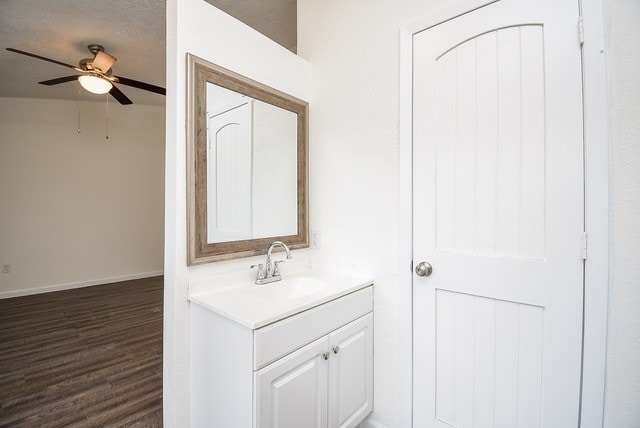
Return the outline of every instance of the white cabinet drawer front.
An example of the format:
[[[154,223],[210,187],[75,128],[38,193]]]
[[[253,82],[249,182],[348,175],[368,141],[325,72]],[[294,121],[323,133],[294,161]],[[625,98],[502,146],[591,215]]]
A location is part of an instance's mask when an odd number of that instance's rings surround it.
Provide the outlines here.
[[[329,428],[340,428],[355,427],[372,411],[373,405],[373,314],[371,313],[329,334],[329,343],[331,354],[329,361],[329,403],[328,424]]]
[[[254,426],[260,428],[327,428],[327,398],[328,362],[323,356],[328,348],[328,337],[325,336],[255,373],[254,376],[255,394],[254,398],[255,412]]]
[[[254,370],[257,370],[300,347],[339,328],[353,320],[373,311],[373,287],[370,286],[335,300],[254,331]]]

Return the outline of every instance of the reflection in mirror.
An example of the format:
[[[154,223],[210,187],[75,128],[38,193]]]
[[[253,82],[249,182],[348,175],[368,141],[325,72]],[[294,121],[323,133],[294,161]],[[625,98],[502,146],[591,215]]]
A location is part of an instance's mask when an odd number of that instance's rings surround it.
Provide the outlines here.
[[[295,235],[297,230],[297,115],[292,112],[214,84],[206,82],[207,110],[207,243],[216,243],[278,236]]]
[[[261,254],[265,253],[270,243],[275,240],[284,241],[291,249],[308,247],[307,190],[307,145],[308,103],[188,54],[188,143],[187,147],[188,211],[188,265]]]

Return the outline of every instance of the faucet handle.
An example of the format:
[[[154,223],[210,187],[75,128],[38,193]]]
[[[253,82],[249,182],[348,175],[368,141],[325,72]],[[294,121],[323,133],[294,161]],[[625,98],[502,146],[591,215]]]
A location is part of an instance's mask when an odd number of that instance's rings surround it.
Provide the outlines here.
[[[259,264],[255,265],[255,264],[250,266],[251,269],[256,268],[258,268],[258,272],[257,277],[258,280],[266,278],[265,277],[264,264]]]
[[[273,275],[276,276],[280,275],[279,264],[283,263],[287,260],[280,260],[274,262],[274,270]]]

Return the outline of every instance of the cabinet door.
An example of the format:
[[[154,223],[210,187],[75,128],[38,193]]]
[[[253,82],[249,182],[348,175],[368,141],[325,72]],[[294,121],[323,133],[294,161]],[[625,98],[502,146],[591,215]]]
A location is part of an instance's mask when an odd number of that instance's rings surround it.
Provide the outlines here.
[[[325,336],[254,373],[255,397],[255,426],[259,428],[325,428],[327,424],[327,394],[328,362],[322,355],[328,351],[328,337]]]
[[[329,335],[329,340],[331,356],[329,360],[329,427],[353,427],[360,423],[371,411],[373,407],[373,314],[370,313],[337,330]]]

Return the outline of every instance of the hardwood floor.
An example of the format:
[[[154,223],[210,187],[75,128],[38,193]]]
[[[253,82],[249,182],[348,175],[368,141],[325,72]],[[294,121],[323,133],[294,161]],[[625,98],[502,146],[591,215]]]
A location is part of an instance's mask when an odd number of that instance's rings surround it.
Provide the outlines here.
[[[134,426],[162,426],[162,353],[163,277],[154,277],[85,288],[0,300],[0,427]]]

